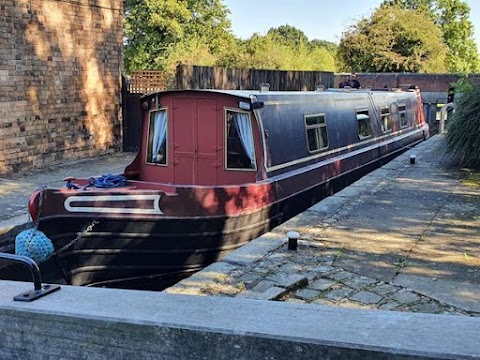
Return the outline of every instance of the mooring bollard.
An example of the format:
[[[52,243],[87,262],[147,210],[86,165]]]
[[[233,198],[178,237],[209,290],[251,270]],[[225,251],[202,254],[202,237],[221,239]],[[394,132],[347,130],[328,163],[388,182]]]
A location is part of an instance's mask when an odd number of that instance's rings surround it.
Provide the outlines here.
[[[294,231],[291,231],[287,233],[288,243],[288,250],[291,250],[296,251],[298,246],[298,240],[299,236],[300,236],[298,232]]]
[[[416,155],[410,155],[410,164],[414,165],[416,160]]]

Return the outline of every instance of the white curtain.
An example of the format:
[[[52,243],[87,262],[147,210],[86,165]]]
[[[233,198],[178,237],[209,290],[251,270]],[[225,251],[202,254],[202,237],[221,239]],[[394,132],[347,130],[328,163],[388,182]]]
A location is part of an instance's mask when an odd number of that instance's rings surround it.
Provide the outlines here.
[[[242,145],[245,151],[251,162],[251,166],[254,167],[255,165],[254,151],[254,147],[251,127],[250,118],[249,114],[245,113],[237,113],[233,113],[234,116],[236,129],[240,137]]]
[[[160,154],[160,150],[165,142],[166,140],[166,131],[167,127],[166,114],[166,110],[158,111],[154,112],[153,125],[154,131],[153,135],[152,158],[152,162],[159,162],[163,160]]]

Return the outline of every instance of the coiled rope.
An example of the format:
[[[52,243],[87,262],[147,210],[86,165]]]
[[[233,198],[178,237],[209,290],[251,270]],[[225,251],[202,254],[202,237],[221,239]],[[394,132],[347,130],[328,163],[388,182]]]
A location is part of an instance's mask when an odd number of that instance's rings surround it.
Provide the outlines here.
[[[106,174],[108,175],[103,175],[97,178],[91,177],[89,180],[89,184],[96,187],[101,188],[109,188],[122,186],[126,185],[127,181],[126,177],[122,175],[118,175]]]

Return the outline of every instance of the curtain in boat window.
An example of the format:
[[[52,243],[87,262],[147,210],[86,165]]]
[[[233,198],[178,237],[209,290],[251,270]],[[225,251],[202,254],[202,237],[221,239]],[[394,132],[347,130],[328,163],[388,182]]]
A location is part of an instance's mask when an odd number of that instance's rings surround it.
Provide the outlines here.
[[[249,114],[245,113],[240,113],[234,112],[233,114],[235,121],[235,126],[240,138],[243,147],[245,151],[251,162],[251,168],[255,167],[255,162],[254,145],[253,141],[251,123]]]
[[[152,158],[152,162],[157,163],[166,163],[166,159],[165,157],[166,151],[162,151],[162,147],[165,145],[166,139],[167,122],[166,119],[166,110],[158,111],[153,113],[153,135]]]

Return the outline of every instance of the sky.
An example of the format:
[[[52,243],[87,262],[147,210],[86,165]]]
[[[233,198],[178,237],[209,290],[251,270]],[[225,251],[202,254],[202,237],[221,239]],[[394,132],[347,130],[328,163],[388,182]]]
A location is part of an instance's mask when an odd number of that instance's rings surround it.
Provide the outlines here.
[[[363,17],[370,16],[375,9],[384,1],[382,0],[252,0],[222,0],[231,13],[229,17],[232,23],[233,34],[239,38],[246,39],[256,32],[264,36],[270,28],[288,24],[304,32],[310,40],[316,39],[334,42],[338,44],[343,32],[348,30],[349,26],[354,24]],[[480,51],[480,0],[463,0],[471,7],[470,20],[474,27],[474,37],[477,47]]]

